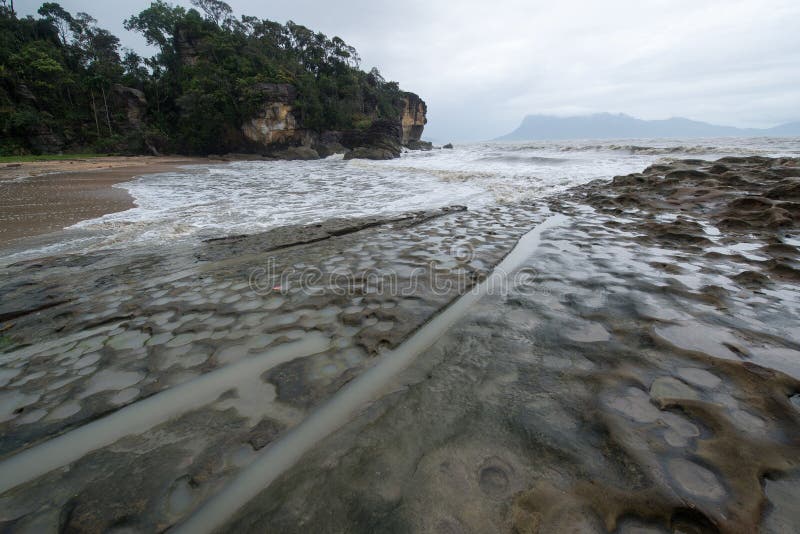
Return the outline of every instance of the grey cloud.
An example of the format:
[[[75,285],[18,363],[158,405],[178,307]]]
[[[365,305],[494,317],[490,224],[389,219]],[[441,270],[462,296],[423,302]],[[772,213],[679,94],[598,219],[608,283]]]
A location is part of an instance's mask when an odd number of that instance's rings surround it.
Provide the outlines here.
[[[235,11],[283,22],[290,19],[330,35],[338,35],[359,49],[365,67],[378,66],[387,78],[399,81],[404,88],[418,92],[430,105],[428,136],[444,141],[488,139],[509,132],[529,113],[623,112],[649,119],[679,116],[738,126],[767,126],[800,119],[800,33],[795,30],[800,17],[800,4],[794,0],[606,0],[519,1],[515,0],[440,2],[409,0],[403,3],[365,0],[330,2],[306,0],[285,1],[229,0]],[[62,5],[71,11],[87,11],[136,50],[145,49],[141,39],[122,30],[121,20],[149,5],[145,0],[95,2],[62,0]],[[39,3],[17,1],[20,12],[33,13]]]

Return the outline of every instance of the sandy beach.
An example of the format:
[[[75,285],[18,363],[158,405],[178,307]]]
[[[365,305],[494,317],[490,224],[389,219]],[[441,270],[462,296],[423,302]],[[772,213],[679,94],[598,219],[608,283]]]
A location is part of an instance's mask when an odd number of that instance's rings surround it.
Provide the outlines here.
[[[111,156],[85,159],[0,164],[0,247],[21,238],[53,232],[83,220],[133,208],[133,198],[123,189],[111,187],[115,184],[128,181],[137,176],[174,170],[184,165],[209,163],[207,158],[138,156],[134,157],[122,157]]]

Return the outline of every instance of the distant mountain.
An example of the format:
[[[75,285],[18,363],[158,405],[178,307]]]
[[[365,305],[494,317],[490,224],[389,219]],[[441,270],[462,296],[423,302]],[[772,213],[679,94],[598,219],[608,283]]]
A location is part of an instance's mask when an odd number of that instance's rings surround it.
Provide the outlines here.
[[[766,134],[778,137],[800,137],[800,121],[796,121],[798,122],[787,123],[764,131],[769,133]]]
[[[746,129],[727,126],[720,126],[684,118],[672,118],[664,120],[643,120],[623,114],[600,113],[585,116],[561,117],[542,115],[530,115],[525,117],[519,127],[509,134],[497,139],[506,141],[556,139],[595,139],[717,137],[782,136],[800,136],[800,122],[790,123],[767,129]]]

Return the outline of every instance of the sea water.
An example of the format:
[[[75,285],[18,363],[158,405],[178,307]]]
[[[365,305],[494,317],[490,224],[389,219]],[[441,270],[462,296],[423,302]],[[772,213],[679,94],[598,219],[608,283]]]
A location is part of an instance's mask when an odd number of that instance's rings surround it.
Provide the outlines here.
[[[314,223],[329,218],[389,214],[459,204],[474,209],[497,203],[533,201],[582,183],[640,171],[654,163],[682,158],[715,159],[726,156],[800,156],[800,138],[724,138],[716,139],[626,139],[607,141],[542,141],[507,143],[492,142],[457,145],[453,150],[407,151],[398,159],[386,161],[344,160],[341,155],[315,161],[247,161],[186,167],[178,171],[146,175],[116,186],[129,191],[137,207],[78,223],[59,234],[56,240],[13,254],[10,259],[46,254],[67,253],[122,247],[170,247],[228,235],[255,233],[288,224]]]

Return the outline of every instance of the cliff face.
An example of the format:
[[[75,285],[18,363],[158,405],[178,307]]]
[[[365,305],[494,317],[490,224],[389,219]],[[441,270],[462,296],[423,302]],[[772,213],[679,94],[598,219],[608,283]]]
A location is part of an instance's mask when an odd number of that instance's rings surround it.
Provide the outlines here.
[[[427,105],[419,96],[413,93],[405,92],[402,99],[403,107],[401,118],[402,136],[402,145],[407,145],[412,141],[419,141],[423,132],[427,120],[426,116],[427,110]]]
[[[353,157],[369,157],[373,159],[386,159],[399,156],[402,146],[417,147],[426,122],[427,105],[419,96],[413,93],[403,93],[396,106],[399,119],[390,121],[384,119],[376,120],[367,130],[315,132],[303,127],[295,113],[294,104],[297,98],[297,89],[291,84],[263,83],[258,89],[263,99],[263,106],[257,114],[242,125],[241,132],[251,149],[277,155],[286,148],[299,146],[312,147],[322,156],[344,149],[355,151]]]
[[[294,145],[303,144],[305,132],[300,126],[294,113],[293,105],[297,96],[296,88],[289,84],[282,84],[264,83],[258,88],[263,96],[264,102],[263,107],[257,115],[242,125],[242,132],[247,141],[257,146],[267,148],[274,145]]]
[[[114,84],[112,88],[113,93],[118,100],[120,105],[125,111],[129,126],[136,129],[142,129],[147,108],[147,101],[143,92],[134,88],[124,86],[120,84]]]
[[[345,155],[345,159],[372,159],[377,160],[398,158],[401,152],[402,125],[395,120],[378,119],[366,130],[355,130],[344,132],[340,135],[342,144],[351,151]]]
[[[198,63],[200,55],[198,51],[191,32],[185,28],[177,28],[175,35],[175,47],[182,64],[188,66],[194,66]]]

